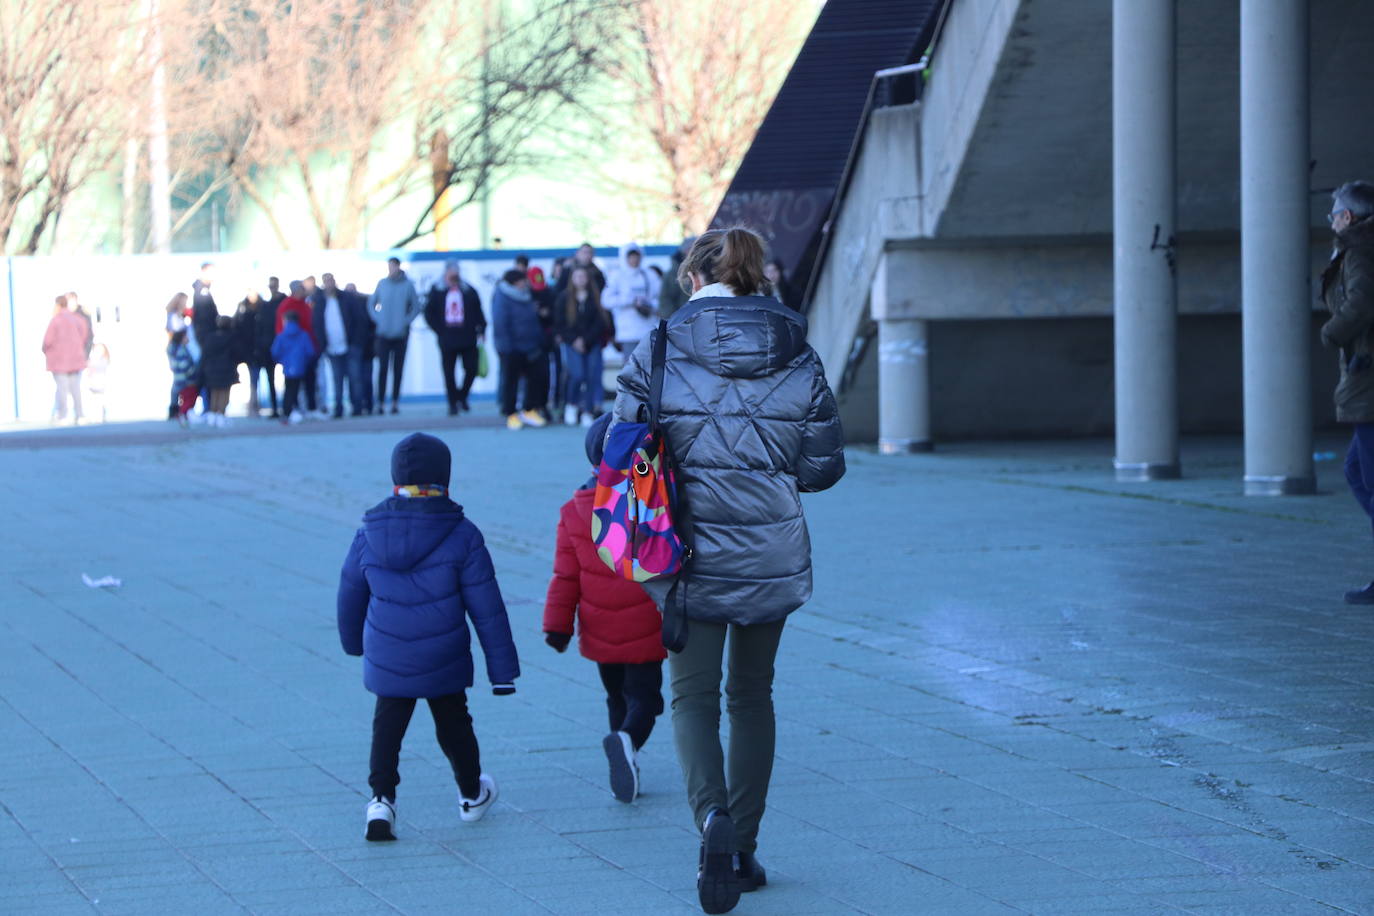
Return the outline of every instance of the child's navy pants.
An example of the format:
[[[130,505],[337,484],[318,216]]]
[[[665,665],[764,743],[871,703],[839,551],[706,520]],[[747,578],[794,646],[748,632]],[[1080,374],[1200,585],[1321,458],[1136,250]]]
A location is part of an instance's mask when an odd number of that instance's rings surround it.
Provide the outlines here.
[[[610,730],[627,732],[636,751],[648,740],[656,719],[665,710],[662,694],[662,662],[631,664],[598,663],[599,674],[606,690]]]

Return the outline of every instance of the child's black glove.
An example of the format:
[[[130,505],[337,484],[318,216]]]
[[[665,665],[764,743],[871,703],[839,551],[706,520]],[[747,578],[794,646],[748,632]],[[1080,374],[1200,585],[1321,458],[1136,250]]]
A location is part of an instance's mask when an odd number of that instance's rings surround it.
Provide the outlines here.
[[[571,634],[551,632],[545,631],[545,640],[546,644],[561,654],[566,650],[570,643],[572,636]]]
[[[513,695],[516,691],[514,684],[493,684],[492,689],[493,694],[497,696],[502,696]]]

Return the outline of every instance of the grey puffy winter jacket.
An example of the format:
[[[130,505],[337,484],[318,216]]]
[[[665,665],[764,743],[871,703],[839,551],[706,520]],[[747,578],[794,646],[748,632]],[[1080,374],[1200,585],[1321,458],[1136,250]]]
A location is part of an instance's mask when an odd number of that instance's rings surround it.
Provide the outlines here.
[[[679,466],[679,524],[694,555],[684,579],[689,619],[744,624],[768,623],[782,618],[811,598],[812,582],[809,536],[798,493],[824,490],[839,481],[845,470],[843,433],[819,357],[806,342],[806,318],[765,296],[696,298],[678,311],[669,320],[666,368],[660,415],[666,438]],[[620,374],[615,410],[616,420],[634,422],[648,392],[653,334],[642,340]],[[646,589],[662,607],[671,581],[646,582]]]

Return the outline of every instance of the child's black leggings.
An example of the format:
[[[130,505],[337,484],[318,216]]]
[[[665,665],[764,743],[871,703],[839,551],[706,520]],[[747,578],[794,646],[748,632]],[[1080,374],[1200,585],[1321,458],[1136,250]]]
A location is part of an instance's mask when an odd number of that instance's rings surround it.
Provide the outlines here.
[[[298,399],[303,379],[286,377],[282,405],[282,415],[288,419],[298,405]]]
[[[480,791],[480,764],[479,749],[466,703],[465,693],[459,693],[427,699],[434,722],[438,744],[450,762],[463,797],[476,800]],[[374,795],[394,801],[400,778],[398,770],[401,745],[417,702],[415,698],[395,698],[378,696],[376,703],[373,725],[369,784]]]
[[[652,662],[637,664],[598,663],[598,670],[607,694],[607,704],[611,731],[623,731],[628,734],[636,750],[642,747],[652,732],[656,718],[665,710],[662,695],[662,662]]]

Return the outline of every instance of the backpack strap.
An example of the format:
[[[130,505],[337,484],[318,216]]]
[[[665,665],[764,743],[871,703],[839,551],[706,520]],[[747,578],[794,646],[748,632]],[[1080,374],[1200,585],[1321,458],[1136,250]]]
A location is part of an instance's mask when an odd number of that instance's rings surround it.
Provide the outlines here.
[[[692,559],[692,549],[688,547],[683,558],[682,566],[674,578],[663,608],[663,619],[661,631],[661,641],[665,648],[674,653],[680,652],[686,647],[688,635],[687,596],[687,571]],[[652,341],[651,369],[648,402],[645,406],[645,419],[651,432],[657,433],[666,365],[667,331],[667,319],[659,322]],[[678,515],[679,509],[676,498],[672,498],[671,510],[674,516]]]
[[[666,362],[667,332],[667,319],[660,321],[658,327],[654,333],[652,344],[651,370],[647,409],[647,422],[651,429],[657,429],[663,388]]]

